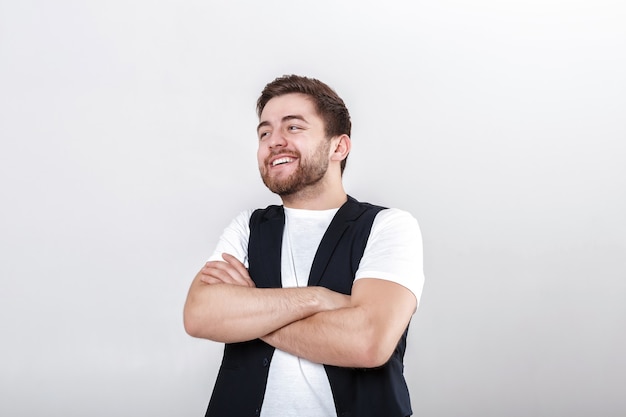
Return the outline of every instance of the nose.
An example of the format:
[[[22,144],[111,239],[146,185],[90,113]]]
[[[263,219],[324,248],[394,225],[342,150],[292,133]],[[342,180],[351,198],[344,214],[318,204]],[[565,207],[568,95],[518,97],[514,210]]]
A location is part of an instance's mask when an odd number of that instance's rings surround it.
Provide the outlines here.
[[[272,132],[269,138],[268,139],[268,145],[270,149],[274,149],[273,148],[286,146],[287,142],[284,136],[280,130],[279,130]]]

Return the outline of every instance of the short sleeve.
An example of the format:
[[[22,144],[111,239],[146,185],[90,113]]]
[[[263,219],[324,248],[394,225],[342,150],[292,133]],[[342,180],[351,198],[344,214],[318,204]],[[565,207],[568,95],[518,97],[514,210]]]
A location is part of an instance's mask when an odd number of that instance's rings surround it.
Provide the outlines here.
[[[248,256],[247,256],[249,236],[250,235],[249,222],[252,210],[246,210],[237,215],[225,229],[220,237],[213,254],[209,257],[208,261],[223,260],[222,253],[227,253],[234,256],[248,268]]]
[[[388,280],[399,284],[410,290],[415,296],[419,303],[424,283],[423,262],[423,252],[421,232],[417,220],[408,212],[397,209],[384,209],[375,218],[365,250],[354,280],[362,278],[374,278]]]

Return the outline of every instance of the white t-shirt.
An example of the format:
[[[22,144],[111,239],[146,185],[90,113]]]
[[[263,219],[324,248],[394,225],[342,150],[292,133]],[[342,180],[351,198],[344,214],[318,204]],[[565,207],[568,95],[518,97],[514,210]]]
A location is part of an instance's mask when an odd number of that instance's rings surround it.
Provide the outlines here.
[[[385,209],[378,213],[374,221],[364,253],[355,276],[355,280],[362,278],[378,278],[395,282],[408,288],[416,297],[419,302],[424,281],[421,233],[417,221],[407,212],[397,209]],[[328,379],[323,366],[276,349],[271,362],[264,400],[261,412],[261,417],[336,417],[334,403]],[[338,209],[326,210],[305,210],[285,208],[285,228],[283,234],[281,275],[283,287],[306,286],[314,257],[321,240]],[[210,260],[221,260],[221,254],[225,252],[235,256],[248,267],[247,249],[250,231],[249,222],[252,209],[239,214],[224,231]]]

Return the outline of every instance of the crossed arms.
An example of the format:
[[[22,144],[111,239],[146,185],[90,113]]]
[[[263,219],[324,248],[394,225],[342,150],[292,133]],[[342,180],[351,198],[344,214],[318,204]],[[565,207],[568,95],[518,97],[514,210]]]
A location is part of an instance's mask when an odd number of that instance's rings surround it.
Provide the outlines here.
[[[231,255],[223,254],[224,261],[207,262],[193,280],[184,309],[184,323],[186,331],[192,336],[227,343],[241,342],[259,338],[276,348],[314,362],[338,366],[370,368],[383,365],[389,359],[417,306],[416,298],[410,290],[396,283],[380,279],[364,278],[355,281],[351,297],[321,287],[283,288],[256,288],[244,265]]]

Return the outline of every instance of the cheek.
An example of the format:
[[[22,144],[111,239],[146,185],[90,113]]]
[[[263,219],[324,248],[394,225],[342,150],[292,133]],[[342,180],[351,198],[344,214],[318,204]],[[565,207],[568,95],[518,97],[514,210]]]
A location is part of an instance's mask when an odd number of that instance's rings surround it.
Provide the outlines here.
[[[257,163],[258,169],[262,172],[266,171],[267,169],[266,165],[266,161],[269,156],[269,152],[265,149],[260,147],[259,148],[257,152]]]

